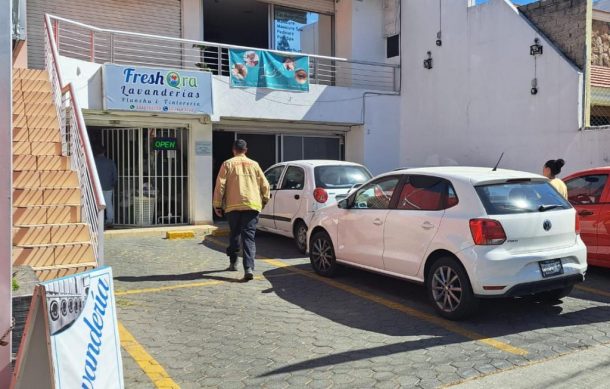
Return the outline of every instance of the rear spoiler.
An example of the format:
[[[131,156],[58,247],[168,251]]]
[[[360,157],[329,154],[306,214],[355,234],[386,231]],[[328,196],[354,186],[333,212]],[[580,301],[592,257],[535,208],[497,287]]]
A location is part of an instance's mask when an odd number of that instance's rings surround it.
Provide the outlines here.
[[[546,178],[541,176],[539,177],[518,177],[506,179],[507,178],[499,179],[495,179],[482,181],[472,182],[473,186],[496,185],[501,184],[517,183],[536,182],[546,182],[549,180]]]

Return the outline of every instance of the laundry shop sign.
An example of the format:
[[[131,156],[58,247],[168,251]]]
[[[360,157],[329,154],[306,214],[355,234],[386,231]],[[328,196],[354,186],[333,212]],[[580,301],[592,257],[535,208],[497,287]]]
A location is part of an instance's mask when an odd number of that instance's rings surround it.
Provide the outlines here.
[[[206,114],[211,115],[213,111],[212,98],[212,80],[210,72],[200,71],[187,71],[179,69],[166,69],[110,64],[105,64],[103,68],[103,78],[104,110],[115,110],[141,112],[180,113],[191,114]]]

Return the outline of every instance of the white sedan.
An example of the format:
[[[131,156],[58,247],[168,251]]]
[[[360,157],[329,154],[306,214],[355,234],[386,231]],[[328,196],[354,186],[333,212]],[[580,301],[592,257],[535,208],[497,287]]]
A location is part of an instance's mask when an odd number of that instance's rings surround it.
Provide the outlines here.
[[[308,243],[312,267],[319,275],[332,276],[340,263],[425,284],[431,303],[440,315],[450,319],[463,318],[475,312],[480,298],[534,295],[541,300],[557,300],[569,294],[574,284],[583,281],[587,269],[586,249],[579,235],[579,219],[573,207],[540,175],[500,169],[461,167],[440,167],[393,171],[370,180],[336,205],[317,210],[310,224]]]
[[[260,213],[258,226],[260,230],[278,234],[293,238],[299,250],[304,253],[306,249],[307,233],[310,220],[316,210],[330,204],[347,195],[352,188],[367,181],[371,178],[370,172],[363,166],[355,163],[331,160],[297,160],[273,165],[265,171],[265,175],[270,185],[271,191],[271,198],[269,202]]]

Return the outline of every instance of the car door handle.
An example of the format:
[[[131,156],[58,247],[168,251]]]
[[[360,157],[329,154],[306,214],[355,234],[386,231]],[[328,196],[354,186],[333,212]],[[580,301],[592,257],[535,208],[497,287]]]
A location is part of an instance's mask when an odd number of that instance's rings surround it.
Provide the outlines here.
[[[373,224],[378,225],[378,226],[383,224],[382,220],[378,218],[376,219],[374,219]]]
[[[588,216],[593,215],[593,212],[588,210],[583,210],[578,213],[581,216]]]
[[[436,226],[435,225],[431,223],[426,221],[427,222],[424,222],[421,226],[423,229],[428,230],[432,229]]]
[[[300,199],[300,195],[296,194],[295,196],[294,194],[294,199],[296,199],[296,200]]]

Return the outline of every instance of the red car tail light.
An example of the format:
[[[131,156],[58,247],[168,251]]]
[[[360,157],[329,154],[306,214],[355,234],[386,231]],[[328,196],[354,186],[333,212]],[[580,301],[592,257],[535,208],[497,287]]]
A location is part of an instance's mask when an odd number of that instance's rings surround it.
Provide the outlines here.
[[[313,193],[314,199],[319,203],[325,203],[328,199],[328,194],[325,189],[321,188],[316,188]]]
[[[578,213],[576,211],[575,216],[575,231],[577,235],[580,234],[581,230],[580,221],[580,217]]]
[[[470,228],[473,239],[476,245],[500,245],[506,241],[506,234],[500,222],[492,219],[470,219]]]

